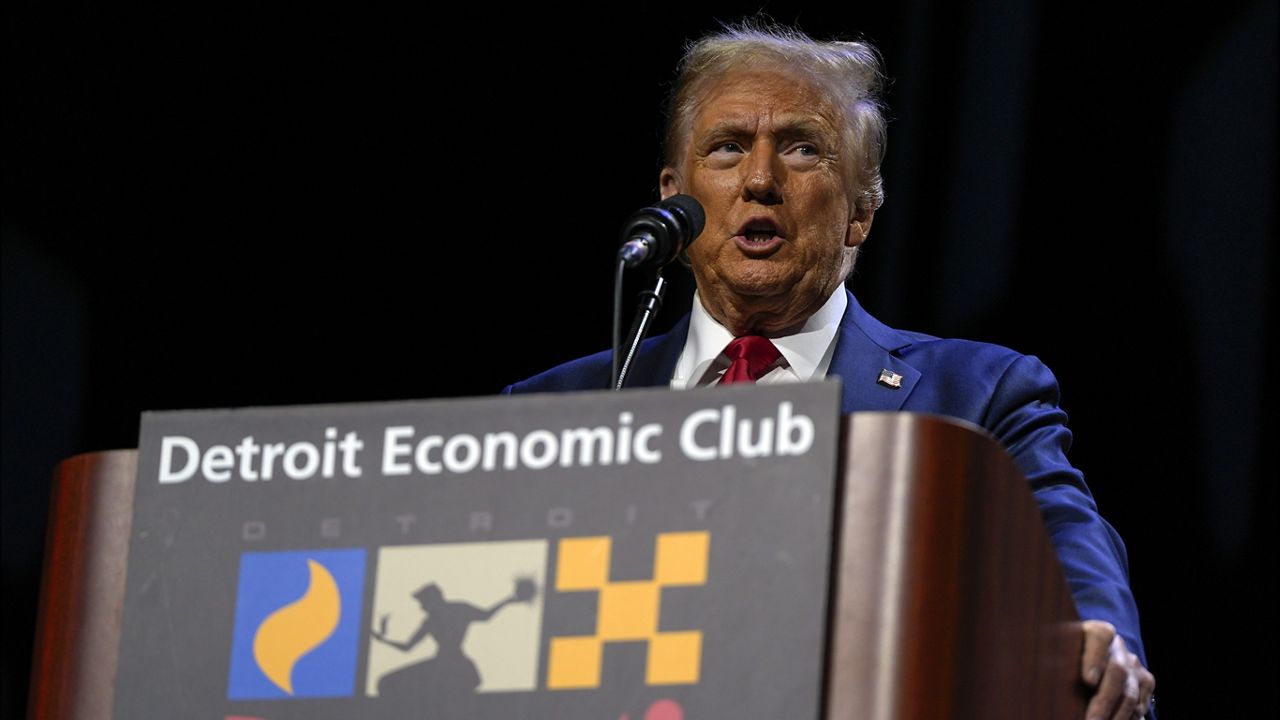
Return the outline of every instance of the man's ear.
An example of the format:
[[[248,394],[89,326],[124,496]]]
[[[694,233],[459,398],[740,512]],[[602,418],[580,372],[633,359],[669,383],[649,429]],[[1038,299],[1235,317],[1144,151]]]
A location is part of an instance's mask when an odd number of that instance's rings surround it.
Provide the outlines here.
[[[681,185],[676,171],[670,167],[664,167],[660,174],[660,189],[661,199],[665,199],[681,193]]]
[[[848,227],[845,242],[845,247],[857,247],[866,239],[869,234],[874,217],[875,211],[858,208],[855,212],[854,216]]]

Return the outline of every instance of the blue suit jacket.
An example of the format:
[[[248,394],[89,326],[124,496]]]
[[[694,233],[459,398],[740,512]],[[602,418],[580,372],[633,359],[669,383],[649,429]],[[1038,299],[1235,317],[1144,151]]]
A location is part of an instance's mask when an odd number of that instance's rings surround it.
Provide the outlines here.
[[[1126,550],[1118,534],[1099,514],[1081,473],[1065,458],[1073,436],[1066,426],[1066,414],[1058,407],[1059,393],[1056,377],[1039,360],[993,344],[939,338],[889,328],[869,315],[850,293],[829,372],[842,378],[842,412],[873,411],[904,411],[943,414],[976,423],[995,435],[1009,451],[1030,482],[1082,618],[1106,620],[1115,625],[1129,647],[1146,663],[1136,607],[1129,587]],[[569,362],[506,388],[503,393],[556,392],[609,388],[612,355],[608,351]],[[687,314],[669,333],[644,341],[627,382],[629,387],[668,386],[687,337],[689,321]],[[876,383],[883,368],[902,375],[901,389],[893,389]]]

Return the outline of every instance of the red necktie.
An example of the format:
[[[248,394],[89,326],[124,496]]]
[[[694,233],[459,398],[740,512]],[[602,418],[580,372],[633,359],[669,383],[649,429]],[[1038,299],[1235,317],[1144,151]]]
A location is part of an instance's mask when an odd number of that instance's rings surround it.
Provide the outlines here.
[[[736,338],[728,344],[723,353],[732,361],[719,381],[720,385],[739,383],[754,383],[768,372],[780,356],[780,353],[771,341],[763,336],[750,335]]]

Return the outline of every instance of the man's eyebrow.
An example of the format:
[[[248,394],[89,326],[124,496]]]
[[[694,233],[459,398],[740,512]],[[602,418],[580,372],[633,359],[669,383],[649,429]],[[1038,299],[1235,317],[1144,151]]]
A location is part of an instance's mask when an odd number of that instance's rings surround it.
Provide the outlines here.
[[[808,137],[831,138],[838,134],[825,122],[820,119],[805,115],[783,116],[773,123],[777,134],[786,137]],[[755,125],[743,119],[727,118],[708,126],[696,136],[702,141],[717,136],[731,136],[752,133]]]
[[[698,137],[705,139],[713,136],[726,135],[739,135],[752,132],[752,124],[749,124],[745,119],[727,118],[715,123],[708,127],[698,134]]]
[[[833,135],[833,128],[826,122],[811,116],[784,116],[774,123],[778,134],[785,136],[804,136],[829,137]]]

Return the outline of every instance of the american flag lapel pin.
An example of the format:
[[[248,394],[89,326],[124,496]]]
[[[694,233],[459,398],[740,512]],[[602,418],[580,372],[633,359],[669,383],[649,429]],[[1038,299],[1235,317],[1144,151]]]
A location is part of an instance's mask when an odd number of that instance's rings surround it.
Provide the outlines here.
[[[879,376],[877,383],[883,386],[893,389],[900,389],[903,377],[902,375],[891,371],[888,369],[882,369]]]

